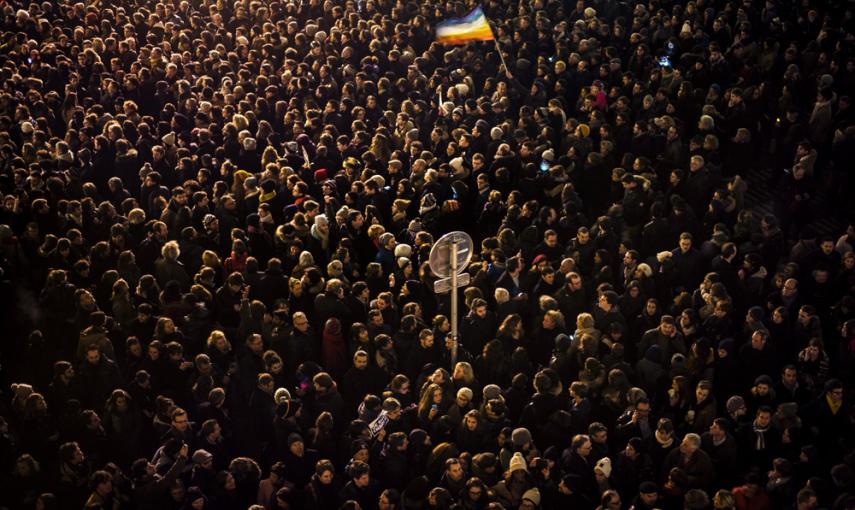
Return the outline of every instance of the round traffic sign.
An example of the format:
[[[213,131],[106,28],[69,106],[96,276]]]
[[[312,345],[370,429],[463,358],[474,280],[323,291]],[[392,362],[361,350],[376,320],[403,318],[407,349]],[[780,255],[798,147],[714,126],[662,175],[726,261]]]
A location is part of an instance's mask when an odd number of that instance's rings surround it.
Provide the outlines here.
[[[457,272],[460,273],[465,270],[471,259],[473,250],[473,240],[467,233],[460,231],[454,231],[446,234],[439,239],[432,247],[429,257],[429,265],[433,273],[438,276],[443,278],[451,276],[452,269],[451,258],[452,246],[455,242],[457,246]]]

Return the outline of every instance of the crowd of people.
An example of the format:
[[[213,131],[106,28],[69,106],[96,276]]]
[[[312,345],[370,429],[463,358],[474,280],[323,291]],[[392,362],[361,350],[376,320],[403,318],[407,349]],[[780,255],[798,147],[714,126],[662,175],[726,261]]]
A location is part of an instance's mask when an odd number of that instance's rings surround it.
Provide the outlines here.
[[[853,211],[855,128],[850,95],[855,89],[855,8],[851,2],[760,0],[488,0],[482,5],[497,40],[444,47],[433,38],[437,22],[467,15],[475,2],[186,0],[46,1],[0,1],[0,321],[3,327],[0,415],[0,509],[376,510],[854,510],[855,502],[855,227]],[[459,289],[459,335],[451,334],[450,293],[436,294],[427,255],[440,236],[457,229],[475,239],[468,286]],[[848,230],[817,233],[816,194],[822,191]],[[749,184],[773,190],[774,214],[759,213],[746,192]]]

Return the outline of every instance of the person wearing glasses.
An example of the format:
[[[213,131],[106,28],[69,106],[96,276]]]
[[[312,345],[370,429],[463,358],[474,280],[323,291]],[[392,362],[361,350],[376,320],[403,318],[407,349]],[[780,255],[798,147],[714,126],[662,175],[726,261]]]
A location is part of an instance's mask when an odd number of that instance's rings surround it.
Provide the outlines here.
[[[579,492],[593,501],[597,500],[596,482],[591,455],[593,444],[590,437],[586,434],[578,434],[571,440],[571,446],[563,451],[561,459],[561,464],[565,473],[576,475],[582,479],[579,483]]]
[[[462,507],[467,510],[481,510],[487,507],[490,501],[490,495],[484,482],[479,477],[472,477],[467,480],[465,493],[461,500]]]

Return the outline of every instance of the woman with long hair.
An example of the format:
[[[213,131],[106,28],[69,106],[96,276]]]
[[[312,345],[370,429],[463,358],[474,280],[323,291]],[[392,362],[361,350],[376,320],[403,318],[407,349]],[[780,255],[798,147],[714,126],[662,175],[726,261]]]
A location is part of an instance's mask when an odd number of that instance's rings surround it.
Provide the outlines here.
[[[138,446],[142,431],[141,424],[142,415],[129,393],[121,389],[115,389],[105,404],[103,423],[111,450],[115,452],[121,463],[127,464],[137,458]]]
[[[461,420],[456,432],[457,436],[457,444],[461,451],[468,452],[473,455],[481,452],[485,450],[486,444],[485,438],[487,437],[484,424],[480,413],[477,409],[471,409]]]
[[[417,409],[417,414],[424,428],[428,430],[432,430],[439,419],[444,413],[448,406],[441,386],[431,382],[422,392]]]
[[[221,373],[225,373],[229,368],[230,363],[235,359],[231,344],[224,333],[220,330],[214,330],[209,334],[206,342],[207,346],[205,353],[208,355],[211,361]]]
[[[502,322],[497,331],[496,338],[500,340],[506,352],[512,352],[517,346],[524,346],[525,338],[524,324],[522,318],[519,314],[514,313],[507,316]]]
[[[337,452],[337,440],[334,430],[334,418],[329,412],[325,411],[320,413],[315,421],[314,427],[309,430],[308,438],[309,446],[313,449],[317,451],[320,457],[329,459],[336,458]]]

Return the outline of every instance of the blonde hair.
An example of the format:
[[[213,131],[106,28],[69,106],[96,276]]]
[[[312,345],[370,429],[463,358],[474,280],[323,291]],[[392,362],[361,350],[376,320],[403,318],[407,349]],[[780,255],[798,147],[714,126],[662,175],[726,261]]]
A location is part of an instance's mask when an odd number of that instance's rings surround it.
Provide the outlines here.
[[[577,317],[576,323],[577,329],[588,329],[594,327],[595,323],[593,316],[589,313],[580,313]]]
[[[380,236],[385,233],[385,229],[382,225],[378,224],[373,224],[368,227],[367,234],[369,238],[374,239]]]
[[[217,340],[223,339],[230,350],[231,350],[231,345],[225,334],[220,330],[213,330],[209,335],[207,339],[206,343],[208,347],[213,348]]]
[[[203,266],[209,267],[215,269],[221,266],[221,262],[219,256],[213,251],[209,250],[205,250],[202,255],[202,262]]]

